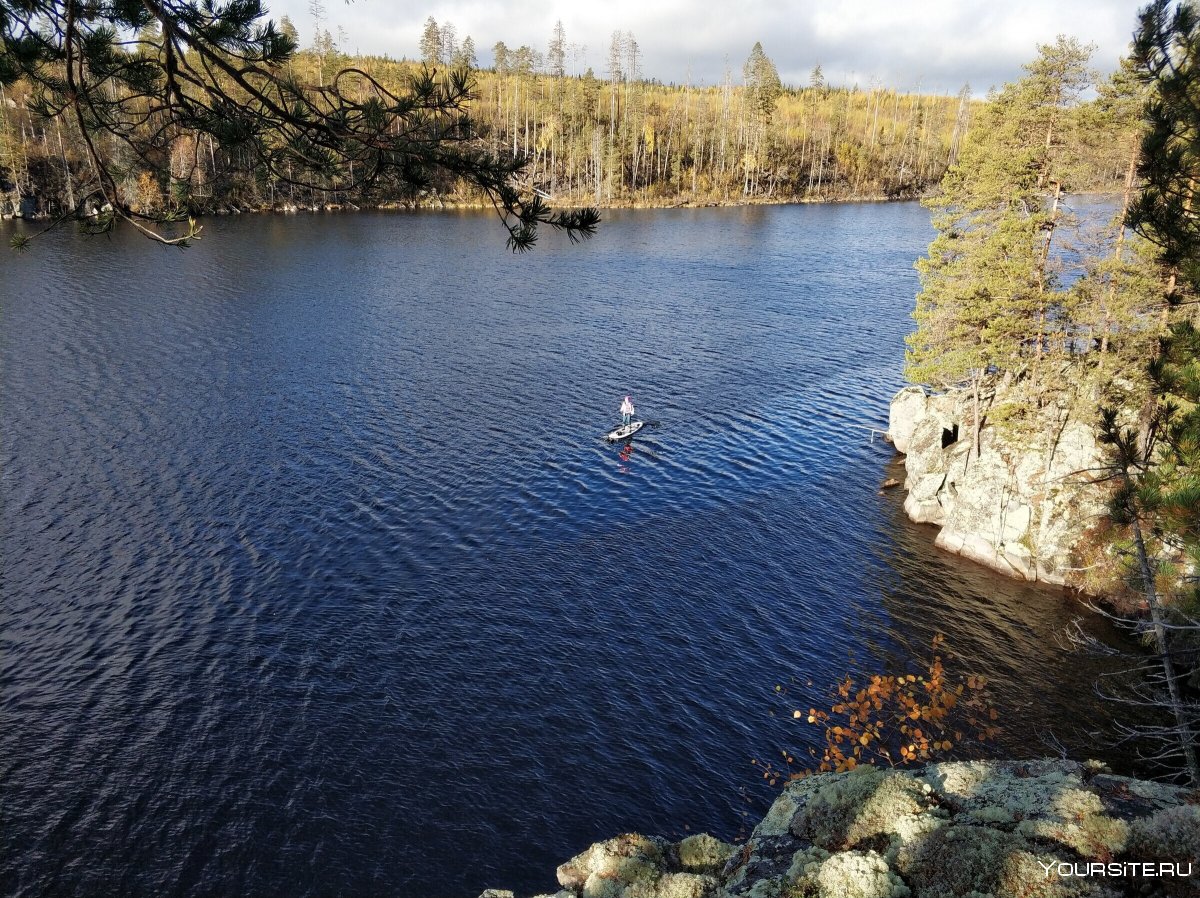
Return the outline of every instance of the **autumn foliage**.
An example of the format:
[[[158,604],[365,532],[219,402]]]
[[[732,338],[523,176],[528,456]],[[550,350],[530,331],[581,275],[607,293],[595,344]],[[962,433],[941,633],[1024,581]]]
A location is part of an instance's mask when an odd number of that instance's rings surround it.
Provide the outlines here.
[[[863,764],[895,767],[955,756],[974,746],[992,741],[998,733],[998,714],[989,699],[985,677],[947,674],[942,655],[945,639],[940,633],[933,638],[931,656],[922,666],[922,674],[847,676],[835,687],[829,711],[814,708],[794,711],[793,716],[823,729],[823,749],[809,749],[815,764],[792,778],[820,772],[844,772]],[[773,781],[781,774],[767,767],[764,774]],[[796,759],[784,752],[789,765]]]

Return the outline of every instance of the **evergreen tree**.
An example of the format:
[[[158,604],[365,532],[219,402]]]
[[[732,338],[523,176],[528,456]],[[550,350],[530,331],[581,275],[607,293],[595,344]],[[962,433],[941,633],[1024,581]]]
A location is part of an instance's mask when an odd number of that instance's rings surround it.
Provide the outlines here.
[[[1200,623],[1195,618],[1200,605],[1197,571],[1200,567],[1200,331],[1185,317],[1173,323],[1149,366],[1158,405],[1140,430],[1118,427],[1116,410],[1105,411],[1105,438],[1112,446],[1119,487],[1112,502],[1114,522],[1129,528],[1136,552],[1135,575],[1146,601],[1166,695],[1163,705],[1174,715],[1175,725],[1168,733],[1176,744],[1161,757],[1179,760],[1195,786],[1200,786],[1200,763],[1196,748],[1197,702],[1185,695],[1188,658],[1180,665],[1179,648],[1191,638],[1190,666],[1196,667]],[[1161,272],[1160,296],[1165,311],[1200,287],[1200,229],[1195,211],[1197,181],[1200,171],[1200,19],[1193,5],[1156,0],[1141,11],[1131,57],[1136,71],[1150,88],[1138,173],[1142,180],[1141,195],[1128,206],[1127,223],[1154,245]],[[1159,594],[1158,575],[1168,560],[1180,560],[1189,589],[1172,604]],[[1180,567],[1176,567],[1175,582],[1180,580]]]
[[[510,69],[510,52],[506,45],[503,41],[497,41],[493,48],[493,65],[494,71],[498,74],[503,75],[508,73]]]
[[[443,48],[441,30],[434,16],[429,16],[425,23],[419,46],[421,59],[424,64],[432,68],[442,63],[442,56]]]
[[[1148,124],[1138,173],[1143,182],[1140,196],[1132,206],[1128,218],[1129,225],[1157,245],[1167,269],[1195,287],[1200,287],[1200,217],[1197,213],[1197,180],[1200,175],[1200,71],[1196,70],[1200,53],[1200,15],[1192,4],[1157,0],[1143,10],[1133,47],[1133,60],[1145,79],[1153,84],[1154,92],[1146,110]]]
[[[443,64],[452,65],[459,51],[456,29],[452,23],[446,22],[441,27],[439,33],[440,48],[439,57]]]
[[[765,53],[761,43],[756,41],[743,68],[743,76],[748,92],[748,99],[753,110],[763,121],[769,123],[777,102],[783,91],[782,84],[776,67]]]
[[[1200,415],[1195,404],[1200,401],[1200,334],[1187,322],[1174,327],[1152,367],[1160,394],[1181,396],[1191,403],[1191,410],[1180,415],[1173,405],[1162,406],[1147,434],[1119,426],[1115,409],[1105,409],[1101,424],[1101,441],[1110,445],[1111,469],[1116,486],[1109,508],[1114,524],[1128,530],[1132,544],[1133,572],[1149,613],[1157,663],[1162,666],[1158,684],[1166,690],[1165,700],[1150,697],[1149,704],[1167,709],[1176,720],[1172,728],[1133,729],[1131,734],[1166,744],[1153,759],[1185,771],[1193,786],[1200,787],[1200,769],[1195,736],[1200,717],[1200,705],[1185,695],[1186,670],[1181,670],[1176,652],[1183,637],[1200,635],[1200,622],[1165,605],[1157,583],[1164,555],[1176,537],[1183,540],[1193,565],[1199,560],[1196,546],[1200,545],[1200,439]]]
[[[1168,309],[1200,289],[1200,224],[1195,211],[1197,182],[1200,178],[1200,16],[1191,4],[1156,0],[1141,11],[1132,54],[1133,68],[1150,90],[1145,105],[1145,127],[1137,169],[1142,181],[1140,194],[1128,207],[1126,222],[1154,246],[1161,273],[1159,296],[1165,322]],[[1173,474],[1174,486],[1165,481],[1157,493],[1176,492],[1171,525],[1190,552],[1200,556],[1200,479],[1200,418],[1195,405],[1200,398],[1200,344],[1189,313],[1171,327],[1151,368],[1159,403],[1160,429],[1170,434],[1161,463]]]
[[[321,0],[309,0],[309,10],[313,20],[313,49],[318,59],[317,73],[319,85],[324,86],[324,68],[325,60],[328,50],[327,42],[322,38],[329,33],[324,28],[326,16],[326,8]]]
[[[1149,380],[1141,373],[1145,359],[1153,355],[1161,328],[1146,325],[1160,317],[1147,312],[1162,304],[1162,278],[1153,245],[1126,227],[1126,218],[1135,198],[1136,172],[1141,155],[1144,108],[1148,100],[1147,84],[1137,75],[1131,58],[1125,58],[1110,78],[1099,86],[1097,101],[1083,105],[1076,127],[1081,156],[1076,162],[1078,167],[1084,158],[1123,173],[1121,202],[1113,218],[1097,232],[1095,245],[1085,247],[1081,258],[1087,273],[1072,286],[1069,313],[1080,334],[1095,351],[1087,356],[1097,370],[1096,391],[1105,401],[1130,406],[1142,405],[1148,398]],[[1111,391],[1111,368],[1122,373],[1123,395]]]
[[[294,44],[298,46],[299,42],[298,30],[289,17],[285,15],[280,17],[279,26],[280,33]]]
[[[476,54],[475,45],[472,37],[468,34],[457,48],[451,60],[451,65],[456,68],[474,69],[478,67],[478,62]]]
[[[980,383],[990,375],[1017,371],[1029,362],[1035,366],[1051,343],[1047,333],[1058,297],[1050,261],[1050,245],[1058,221],[1063,178],[1062,143],[1058,136],[1064,112],[1086,84],[1089,49],[1062,37],[1055,45],[1039,46],[1039,57],[1026,67],[1027,77],[1007,87],[990,101],[964,145],[958,162],[946,173],[940,193],[930,201],[937,233],[926,257],[917,263],[922,285],[914,314],[918,329],[907,340],[906,375],[912,381],[942,388],[971,384],[974,400],[974,444],[977,452],[982,419],[979,407]],[[1064,337],[1058,344],[1066,352],[1070,344]]]

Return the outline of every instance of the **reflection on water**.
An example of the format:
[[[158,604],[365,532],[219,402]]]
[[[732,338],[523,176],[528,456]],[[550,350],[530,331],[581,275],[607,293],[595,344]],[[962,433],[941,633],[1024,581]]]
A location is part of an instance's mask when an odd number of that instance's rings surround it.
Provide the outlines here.
[[[549,892],[555,865],[596,839],[624,831],[733,833],[771,797],[748,761],[815,738],[780,712],[773,687],[797,675],[814,683],[788,699],[816,705],[853,656],[867,669],[902,664],[941,630],[974,671],[991,677],[1006,708],[1005,751],[1038,754],[1047,732],[1081,755],[1099,752],[1085,731],[1105,716],[1089,689],[1095,671],[1053,640],[1073,610],[1059,595],[1006,581],[931,549],[931,533],[904,520],[898,494],[878,495],[891,451],[866,439],[861,424],[882,422],[897,382],[916,279],[910,265],[931,237],[926,213],[916,204],[614,213],[597,239],[575,249],[549,243],[529,257],[507,255],[490,219],[473,215],[258,218],[210,222],[202,245],[179,255],[119,233],[110,243],[57,234],[0,264],[1,481],[0,776],[4,784],[2,880],[15,895],[478,894],[486,885]],[[663,421],[622,447],[599,440],[626,391]]]

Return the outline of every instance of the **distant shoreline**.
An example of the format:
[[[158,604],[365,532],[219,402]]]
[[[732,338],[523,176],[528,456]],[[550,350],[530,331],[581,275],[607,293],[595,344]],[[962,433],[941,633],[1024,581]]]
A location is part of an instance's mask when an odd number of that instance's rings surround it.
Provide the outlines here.
[[[593,206],[601,210],[629,210],[731,208],[759,206],[814,205],[844,205],[913,202],[920,202],[928,196],[889,197],[885,195],[841,197],[744,197],[724,199],[646,199],[605,201],[597,205],[583,200],[576,202],[573,198],[549,200],[551,209],[567,209]],[[371,204],[340,203],[302,204],[286,203],[262,206],[229,204],[191,214],[198,219],[247,214],[256,215],[327,214],[370,212],[394,212],[493,211],[491,204],[484,201],[437,197],[406,201],[393,201]],[[0,215],[0,222],[23,221],[38,223],[49,221],[53,216]],[[1071,195],[1099,198],[1120,195],[1111,191],[1077,191]]]
[[[391,201],[373,204],[340,203],[300,204],[287,203],[262,206],[230,204],[192,213],[195,219],[245,214],[273,214],[284,215],[306,213],[445,211],[493,211],[491,203],[456,198]],[[653,199],[649,200],[605,201],[598,204],[570,199],[549,201],[552,209],[565,209],[591,206],[602,210],[617,209],[731,208],[753,206],[805,205],[832,205],[869,203],[918,202],[924,197],[890,197],[883,195],[844,197],[743,197],[735,199]],[[18,221],[45,222],[54,217],[49,215],[7,215],[0,215],[0,221]]]

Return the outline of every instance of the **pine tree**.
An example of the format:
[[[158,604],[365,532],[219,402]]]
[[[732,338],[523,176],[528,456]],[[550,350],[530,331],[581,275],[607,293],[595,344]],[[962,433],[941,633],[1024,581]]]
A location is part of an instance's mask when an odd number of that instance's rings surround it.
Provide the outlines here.
[[[1200,73],[1197,69],[1200,52],[1200,15],[1192,4],[1156,0],[1142,11],[1133,49],[1133,60],[1143,76],[1154,85],[1154,94],[1146,109],[1148,124],[1138,173],[1143,183],[1140,197],[1130,208],[1128,223],[1160,248],[1163,262],[1173,273],[1200,289],[1200,217],[1197,213],[1197,179],[1200,173]]]
[[[442,60],[442,53],[443,49],[441,31],[436,20],[433,16],[429,16],[425,23],[419,46],[421,59],[424,64],[432,68],[440,64]]]
[[[750,104],[754,111],[764,122],[769,123],[773,114],[777,102],[783,91],[782,84],[776,67],[765,53],[761,43],[756,41],[743,68],[743,77],[748,90]]]
[[[1047,331],[1057,297],[1049,247],[1058,221],[1063,178],[1060,134],[1063,115],[1086,83],[1089,49],[1061,37],[1055,45],[1039,46],[1039,57],[1026,67],[1027,76],[993,97],[965,142],[958,162],[946,173],[940,194],[928,202],[938,232],[926,257],[917,263],[922,285],[914,314],[918,329],[907,339],[906,375],[911,381],[944,388],[968,384],[972,387],[974,446],[977,453],[982,416],[978,405],[982,381],[991,375],[1017,371],[1029,363],[1035,368],[1049,344]]]
[[[443,64],[452,65],[459,51],[456,29],[452,23],[446,21],[439,30],[439,40],[440,44],[439,59]]]
[[[324,67],[326,52],[326,46],[322,39],[326,14],[326,8],[321,0],[309,0],[309,11],[313,21],[314,35],[313,48],[318,60],[318,82],[320,86],[324,86]]]
[[[506,45],[503,41],[497,41],[493,48],[493,65],[494,71],[498,74],[503,75],[509,72],[511,63],[510,62],[511,53]]]
[[[451,64],[454,68],[463,69],[474,69],[478,67],[478,62],[476,54],[475,45],[472,37],[468,34],[457,48],[451,60]]]
[[[1144,128],[1143,111],[1149,97],[1146,82],[1138,76],[1129,57],[1124,59],[1108,80],[1098,86],[1096,101],[1082,105],[1076,126],[1081,164],[1101,164],[1123,173],[1121,203],[1110,221],[1096,232],[1092,246],[1085,246],[1080,258],[1087,273],[1072,286],[1068,317],[1076,324],[1078,336],[1089,343],[1095,391],[1104,401],[1136,406],[1146,402],[1150,383],[1144,372],[1144,361],[1152,356],[1160,334],[1162,317],[1149,312],[1162,304],[1162,278],[1153,245],[1126,227],[1126,218],[1135,198],[1136,174]],[[1119,392],[1112,391],[1116,383],[1123,384]]]
[[[1139,431],[1118,427],[1116,410],[1105,411],[1105,438],[1113,446],[1114,469],[1121,480],[1113,501],[1113,519],[1131,531],[1136,551],[1136,575],[1148,609],[1166,697],[1162,704],[1173,714],[1176,726],[1169,732],[1178,746],[1162,756],[1179,760],[1195,786],[1200,786],[1200,761],[1196,748],[1197,707],[1184,693],[1186,673],[1176,655],[1181,639],[1193,640],[1192,666],[1196,665],[1195,642],[1200,636],[1200,624],[1194,617],[1200,601],[1196,571],[1200,562],[1200,332],[1185,318],[1173,323],[1149,366],[1158,402],[1151,417]],[[1132,56],[1134,67],[1151,89],[1138,169],[1142,182],[1141,195],[1128,206],[1127,223],[1154,245],[1163,276],[1160,284],[1164,309],[1180,303],[1188,293],[1200,289],[1200,228],[1195,211],[1197,181],[1200,177],[1200,18],[1191,4],[1155,0],[1141,11]],[[1159,594],[1157,576],[1166,556],[1182,554],[1192,587],[1172,605]],[[1183,626],[1171,618],[1183,615]]]
[[[296,27],[288,16],[284,15],[280,17],[279,26],[280,34],[292,41],[294,45],[299,45],[299,38],[298,31]]]

